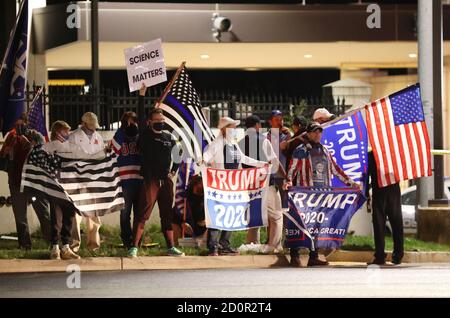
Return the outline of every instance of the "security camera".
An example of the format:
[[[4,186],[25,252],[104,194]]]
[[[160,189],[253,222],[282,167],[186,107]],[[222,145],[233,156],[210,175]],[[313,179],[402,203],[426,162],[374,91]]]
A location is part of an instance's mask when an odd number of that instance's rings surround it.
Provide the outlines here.
[[[220,32],[227,32],[231,31],[232,27],[232,24],[230,19],[226,17],[220,16],[219,17],[216,13],[214,16],[213,14],[213,25],[214,29]]]

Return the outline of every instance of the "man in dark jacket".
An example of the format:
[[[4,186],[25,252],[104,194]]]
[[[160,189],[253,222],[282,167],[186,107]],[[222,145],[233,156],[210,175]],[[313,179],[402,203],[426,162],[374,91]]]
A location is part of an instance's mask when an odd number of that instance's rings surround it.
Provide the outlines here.
[[[369,195],[369,189],[372,188],[372,199],[368,201],[368,207],[372,206],[372,214],[374,234],[375,246],[376,251],[373,260],[368,263],[368,265],[374,264],[379,265],[385,264],[385,242],[386,218],[388,218],[392,228],[392,233],[394,246],[393,250],[392,259],[392,264],[401,264],[404,253],[403,224],[401,205],[401,195],[399,183],[395,183],[382,188],[378,186],[377,168],[373,152],[368,153],[368,177],[367,184],[366,197],[370,198]]]
[[[30,250],[32,246],[27,216],[27,205],[31,196],[21,192],[21,183],[22,171],[28,155],[32,148],[37,145],[43,144],[44,141],[42,135],[38,132],[28,128],[27,114],[25,112],[15,123],[14,128],[8,132],[2,148],[0,151],[0,157],[9,157],[8,174],[8,181],[12,202],[12,207],[15,219],[18,238],[19,248],[27,250]],[[49,203],[42,197],[37,196],[30,201],[33,207],[39,220],[44,238],[50,242],[50,224]]]
[[[183,256],[185,255],[174,246],[174,242],[172,226],[173,218],[173,183],[172,179],[175,175],[179,165],[178,163],[173,161],[172,154],[182,151],[171,134],[163,130],[164,126],[165,118],[161,109],[155,108],[150,111],[149,118],[149,126],[139,135],[138,146],[142,159],[141,170],[141,174],[144,180],[140,200],[141,200],[139,212],[134,218],[133,233],[134,243],[129,252],[130,257],[137,257],[137,248],[144,232],[145,222],[149,219],[155,203],[158,202],[161,222],[161,228],[165,238],[168,250],[168,255],[175,256]]]

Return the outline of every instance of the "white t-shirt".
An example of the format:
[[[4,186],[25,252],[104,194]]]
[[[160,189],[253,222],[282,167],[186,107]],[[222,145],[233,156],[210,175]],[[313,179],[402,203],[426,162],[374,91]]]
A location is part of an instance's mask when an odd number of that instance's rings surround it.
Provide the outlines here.
[[[102,137],[96,130],[90,139],[87,134],[80,127],[74,131],[69,135],[69,142],[80,146],[83,151],[89,154],[95,154],[100,152],[104,150],[104,142]]]
[[[105,157],[104,151],[101,151],[95,154],[89,154],[83,150],[80,146],[75,144],[68,141],[64,142],[58,140],[54,140],[44,144],[42,147],[43,150],[51,154],[56,154],[60,156],[65,158],[76,159],[101,159]]]

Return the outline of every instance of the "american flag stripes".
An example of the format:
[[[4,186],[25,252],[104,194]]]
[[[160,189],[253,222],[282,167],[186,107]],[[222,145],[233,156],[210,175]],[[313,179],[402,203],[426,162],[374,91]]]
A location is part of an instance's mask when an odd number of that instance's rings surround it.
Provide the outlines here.
[[[202,155],[203,149],[215,138],[202,111],[202,107],[197,93],[191,82],[183,64],[179,74],[160,106],[165,116],[167,125],[173,130],[173,134],[180,138],[183,148],[183,152],[193,158],[197,161]]]
[[[117,163],[117,159],[116,155],[108,156],[100,160],[66,159],[58,156],[49,154],[39,147],[35,147],[30,154],[26,163],[23,168],[22,181],[21,183],[23,190],[42,195],[50,199],[56,199],[71,202],[79,213],[84,216],[100,216],[121,210],[124,206],[124,202]]]
[[[428,176],[432,175],[431,166],[431,160],[430,143],[425,120],[421,99],[419,84],[416,84],[374,102],[366,106],[366,118],[370,143],[373,150],[378,172],[378,183],[381,188],[404,180]]]

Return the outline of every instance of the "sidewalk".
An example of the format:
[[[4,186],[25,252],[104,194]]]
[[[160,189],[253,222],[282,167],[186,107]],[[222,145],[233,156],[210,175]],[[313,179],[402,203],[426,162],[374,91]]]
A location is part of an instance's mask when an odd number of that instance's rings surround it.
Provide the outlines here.
[[[134,259],[115,257],[106,257],[86,258],[78,260],[69,261],[18,259],[0,259],[0,273],[22,273],[45,272],[66,272],[68,265],[75,264],[79,266],[81,271],[115,271],[138,270],[184,270],[207,269],[229,269],[274,268],[287,267],[289,256],[283,255],[243,255],[241,256],[221,256],[217,257],[197,256],[176,257],[162,256],[157,256],[141,257]],[[333,267],[366,267],[366,262],[372,258],[373,252],[349,251],[337,251],[328,257],[328,259]],[[450,263],[450,252],[406,252],[403,260],[404,264],[431,263]],[[302,256],[302,264],[307,262],[307,256]],[[390,253],[387,258],[390,259]]]

